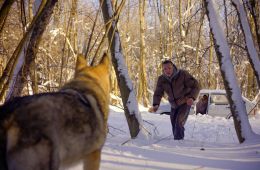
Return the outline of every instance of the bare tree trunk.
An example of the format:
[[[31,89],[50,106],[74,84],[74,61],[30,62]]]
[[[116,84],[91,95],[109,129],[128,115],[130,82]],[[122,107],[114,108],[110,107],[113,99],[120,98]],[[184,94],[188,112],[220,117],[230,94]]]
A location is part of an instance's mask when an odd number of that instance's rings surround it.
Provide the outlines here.
[[[185,39],[186,33],[184,29],[183,20],[182,9],[182,5],[183,1],[181,0],[179,0],[179,26],[180,36],[179,51],[179,57],[178,55],[179,60],[177,61],[179,61],[179,65],[180,67],[184,67],[183,63],[186,62],[183,60],[187,58],[185,58],[186,53],[185,55],[185,49],[184,47],[185,43]]]
[[[77,12],[78,4],[78,0],[73,0],[72,4],[73,14],[73,27],[72,38],[74,42],[73,45],[74,52],[77,54],[78,52],[78,44],[77,46],[78,42],[77,44],[78,40],[77,42],[78,38],[77,30],[78,24],[78,16]]]
[[[252,68],[250,64],[248,62],[246,66],[247,78],[247,85],[246,87],[248,88],[246,90],[247,96],[255,97],[251,95],[253,94],[252,93],[254,85],[254,73]]]
[[[258,50],[260,51],[260,1],[258,0],[250,0],[245,2],[250,12],[253,19],[254,25],[254,29],[256,34],[256,38],[258,46]]]
[[[168,41],[167,41],[169,45],[168,45],[167,49],[167,53],[169,57],[173,57],[173,32],[174,31],[173,28],[173,10],[174,10],[170,2],[169,1],[168,10],[168,16],[169,14],[168,19],[169,17],[168,22]]]
[[[130,132],[131,137],[134,138],[137,136],[140,131],[140,124],[141,118],[137,116],[140,116],[136,99],[132,83],[127,73],[127,69],[125,66],[121,45],[119,33],[116,27],[116,23],[113,17],[114,15],[112,5],[110,0],[105,0],[103,4],[101,0],[100,1],[101,6],[102,4],[102,8],[103,18],[106,25],[106,29],[108,29],[108,39],[110,43],[111,41],[111,46],[110,50],[112,58],[112,63],[115,70],[120,90],[122,99],[123,102],[125,115],[127,120]]]
[[[76,57],[75,50],[76,37],[74,36],[73,31],[75,34],[75,27],[74,27],[77,10],[77,0],[73,0],[71,8],[69,3],[68,5],[70,10],[69,17],[66,30],[64,37],[64,43],[63,45],[61,62],[60,75],[59,86],[61,87],[63,84],[63,82],[66,82],[68,74],[65,70],[64,68],[67,64],[69,59],[71,56],[71,51],[72,53],[74,58]],[[66,50],[66,47],[67,45],[70,50]],[[66,54],[67,52],[67,56]]]
[[[246,45],[246,49],[248,56],[249,61],[254,71],[255,76],[257,81],[258,87],[260,90],[260,58],[254,45],[253,38],[250,28],[249,23],[247,19],[247,15],[245,11],[244,7],[240,0],[232,0],[232,3],[235,7],[237,11],[238,16],[240,25],[245,39]]]
[[[37,72],[37,68],[35,60],[33,60],[31,64],[30,76],[31,78],[32,84],[31,82],[33,93],[33,94],[37,94],[38,92],[38,79]],[[29,85],[31,83],[27,83],[29,87]]]
[[[229,29],[228,24],[228,20],[227,7],[226,0],[224,0],[224,11],[225,19],[226,33],[226,37],[230,36],[229,35]]]
[[[28,28],[27,31],[13,53],[6,66],[0,79],[0,92],[1,90],[0,97],[0,101],[2,101],[9,86],[9,84],[13,84],[14,80],[17,76],[18,73],[21,68],[17,68],[19,67],[17,66],[21,67],[22,64],[24,59],[23,51],[26,47],[29,39],[31,37],[31,33],[34,28],[36,20],[39,16],[39,15],[42,11],[42,10],[46,3],[46,0],[43,0],[40,7],[39,7],[37,15],[34,18],[32,22]],[[21,63],[17,64],[20,59]],[[13,87],[13,85],[10,86]]]
[[[64,40],[62,49],[61,53],[62,52],[61,60],[60,69],[59,85],[60,88],[63,84],[63,80],[64,74],[63,72],[65,63],[65,56],[66,58],[65,54],[66,48],[67,43],[66,43],[69,38],[68,37],[69,28],[71,25],[71,19],[72,15],[71,17],[72,12],[69,13],[69,18],[67,24],[64,24],[64,27],[66,27],[65,29],[66,31],[64,35]],[[67,20],[67,16],[66,13],[64,17],[65,19],[66,20]],[[71,7],[70,10],[71,12]]]
[[[201,74],[201,58],[199,54],[200,45],[201,37],[202,25],[203,27],[205,13],[203,7],[201,10],[201,14],[199,15],[201,15],[199,28],[198,37],[197,43],[195,57],[196,59],[197,71],[199,78]]]
[[[37,17],[34,28],[33,28],[30,40],[28,44],[28,47],[26,51],[25,60],[23,65],[23,69],[20,70],[17,76],[16,80],[14,84],[14,89],[7,97],[7,99],[9,99],[20,95],[27,79],[28,74],[29,76],[31,66],[35,58],[38,51],[38,47],[41,40],[41,38],[48,23],[53,11],[53,9],[57,1],[58,0],[48,0],[45,5],[41,12]]]
[[[179,29],[180,33],[181,41],[184,41],[184,35],[185,37],[183,29],[183,25],[181,24],[183,24],[182,20],[183,22],[182,13],[182,0],[179,0]]]
[[[32,67],[30,73],[31,81],[32,81],[31,85],[32,85],[33,94],[37,94],[38,92],[38,81],[37,72],[37,68],[35,60],[33,60],[32,63]],[[28,22],[31,22],[33,19],[33,0],[29,0],[28,3]],[[28,83],[28,87],[30,83],[28,81],[27,85]]]
[[[147,83],[146,78],[147,80],[146,71],[146,64],[145,66],[146,60],[146,56],[145,39],[145,19],[144,21],[145,13],[145,1],[141,0],[139,0],[139,8],[140,26],[140,79],[139,84],[140,82],[138,93],[138,101],[141,101],[141,97],[142,99],[143,105],[146,107],[148,107],[148,98],[147,93],[148,95],[147,88]]]
[[[246,140],[252,138],[254,134],[249,123],[244,102],[241,95],[241,90],[239,89],[234,70],[230,55],[230,50],[226,39],[223,33],[223,29],[214,6],[215,6],[214,2],[210,0],[204,0],[207,14],[210,26],[210,29],[213,35],[214,42],[220,69],[222,75],[225,88],[227,93],[227,97],[230,103],[230,107],[234,122],[234,124],[239,142],[242,143]]]
[[[159,0],[157,0],[156,3],[157,8],[157,12],[159,20],[159,56],[162,61],[163,57],[164,55],[165,57],[166,52],[164,47],[165,41],[165,35],[163,29],[164,31],[164,18],[163,14],[162,10],[163,12],[163,7],[164,3],[163,2],[159,2]],[[157,32],[154,33],[157,34]],[[158,73],[161,74],[161,73],[162,72]]]
[[[213,41],[212,34],[210,31],[209,35],[210,33],[210,45],[209,54],[209,58],[208,73],[208,88],[210,89],[214,89],[216,88],[215,84],[216,83],[211,81],[215,80],[214,76],[212,80],[212,78],[211,73],[212,75],[211,71],[211,67],[213,60],[213,50],[214,46]]]
[[[86,59],[89,55],[87,54],[90,54],[90,46],[92,41],[93,33],[94,35],[94,30],[96,26],[98,17],[100,13],[101,9],[102,8],[99,8],[96,14],[94,22],[92,27],[92,31],[91,31],[87,46],[85,53],[85,57]],[[102,0],[102,4],[103,2],[105,0]],[[103,43],[102,41],[101,43]]]
[[[28,0],[28,10],[29,22],[31,22],[33,18],[33,0]]]
[[[13,4],[15,0],[5,0],[1,8],[0,13],[0,35],[2,31],[5,23],[5,21],[8,15],[12,5]]]

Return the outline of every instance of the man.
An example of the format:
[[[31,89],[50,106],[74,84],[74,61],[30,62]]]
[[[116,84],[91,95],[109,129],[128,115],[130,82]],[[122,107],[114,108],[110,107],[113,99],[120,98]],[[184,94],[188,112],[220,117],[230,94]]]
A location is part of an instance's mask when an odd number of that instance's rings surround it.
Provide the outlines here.
[[[184,139],[184,125],[188,117],[189,112],[190,108],[194,101],[197,97],[200,89],[199,86],[198,81],[185,70],[178,70],[176,66],[169,60],[167,60],[162,63],[163,74],[158,78],[156,89],[153,96],[153,107],[149,108],[149,112],[156,112],[159,106],[161,99],[165,92],[168,96],[169,103],[171,104],[171,112],[170,116],[172,127],[172,131],[174,136],[174,140],[180,140]]]

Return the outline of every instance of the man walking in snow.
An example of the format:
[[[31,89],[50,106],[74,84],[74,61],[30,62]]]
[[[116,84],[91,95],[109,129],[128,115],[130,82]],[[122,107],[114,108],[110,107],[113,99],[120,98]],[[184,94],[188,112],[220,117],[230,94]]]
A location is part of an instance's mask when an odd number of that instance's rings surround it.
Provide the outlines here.
[[[162,64],[163,73],[158,79],[156,88],[153,97],[153,106],[149,110],[149,112],[156,112],[159,106],[161,99],[165,92],[168,96],[169,103],[171,104],[171,112],[170,116],[172,127],[172,131],[174,136],[174,140],[180,140],[184,139],[184,125],[188,117],[191,106],[198,95],[200,88],[197,80],[185,70],[178,70],[176,66],[169,60],[165,60]]]

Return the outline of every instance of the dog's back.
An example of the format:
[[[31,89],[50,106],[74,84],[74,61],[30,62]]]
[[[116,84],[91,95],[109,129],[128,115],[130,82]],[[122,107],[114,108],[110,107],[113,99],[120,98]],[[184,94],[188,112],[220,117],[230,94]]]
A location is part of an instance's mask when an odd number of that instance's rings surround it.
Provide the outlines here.
[[[21,170],[24,169],[28,170],[43,169],[59,169],[60,166],[67,166],[80,160],[84,161],[86,169],[98,169],[99,167],[101,149],[105,141],[106,135],[106,124],[108,112],[109,86],[109,67],[106,55],[99,66],[93,67],[87,67],[85,61],[80,57],[77,63],[75,74],[75,78],[64,86],[60,92],[41,94],[30,96],[16,98],[0,107],[0,149],[1,169],[17,169]]]

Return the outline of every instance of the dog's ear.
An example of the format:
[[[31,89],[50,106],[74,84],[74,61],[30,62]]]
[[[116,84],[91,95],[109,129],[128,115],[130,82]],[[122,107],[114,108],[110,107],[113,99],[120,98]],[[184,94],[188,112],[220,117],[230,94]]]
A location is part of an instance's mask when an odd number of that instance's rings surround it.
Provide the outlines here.
[[[109,64],[110,60],[109,62],[109,57],[107,53],[104,53],[100,62],[99,65],[102,65],[105,66],[108,70],[109,68],[110,62]]]
[[[75,72],[76,70],[76,72],[80,72],[83,68],[87,67],[87,63],[85,57],[81,54],[80,53],[77,57],[76,66]]]

